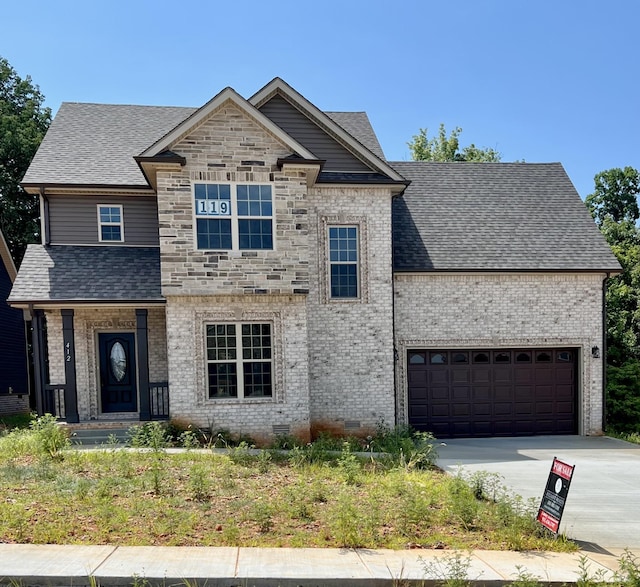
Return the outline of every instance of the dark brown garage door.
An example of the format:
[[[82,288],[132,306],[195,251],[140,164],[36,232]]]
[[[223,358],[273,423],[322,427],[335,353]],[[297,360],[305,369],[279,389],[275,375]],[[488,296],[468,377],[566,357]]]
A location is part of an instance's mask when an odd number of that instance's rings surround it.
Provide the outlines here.
[[[409,423],[418,430],[430,431],[438,438],[457,437],[577,434],[577,349],[557,349],[441,350],[410,350],[407,357],[409,412]]]

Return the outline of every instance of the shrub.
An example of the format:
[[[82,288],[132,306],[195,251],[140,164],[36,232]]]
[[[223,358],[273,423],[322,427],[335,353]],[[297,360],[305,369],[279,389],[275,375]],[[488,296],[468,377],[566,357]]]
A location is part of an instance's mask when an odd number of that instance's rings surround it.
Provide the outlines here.
[[[606,392],[607,400],[606,404],[608,425],[615,431],[625,433],[640,433],[640,360],[630,359],[619,367],[607,366],[607,388]]]
[[[31,423],[30,427],[34,434],[41,451],[52,458],[61,458],[62,450],[70,446],[68,432],[58,424],[56,417],[50,414],[45,414]]]

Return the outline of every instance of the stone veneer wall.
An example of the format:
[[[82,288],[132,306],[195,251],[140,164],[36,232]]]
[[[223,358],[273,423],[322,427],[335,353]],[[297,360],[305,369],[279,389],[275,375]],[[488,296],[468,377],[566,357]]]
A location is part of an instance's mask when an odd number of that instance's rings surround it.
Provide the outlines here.
[[[602,347],[602,284],[604,275],[592,274],[432,274],[409,275],[395,274],[396,345],[399,352],[397,390],[399,420],[407,422],[407,387],[405,369],[407,350],[421,348],[447,349],[525,347],[579,347],[582,359],[579,375],[580,429],[581,434],[601,434],[602,428],[603,392],[602,388],[603,358],[592,358],[591,347]]]
[[[98,359],[97,336],[98,332],[135,332],[136,328],[135,309],[131,308],[89,308],[76,310],[74,314],[74,332],[76,371],[76,381],[79,417],[81,421],[101,418],[99,391],[97,381],[97,363]],[[148,318],[149,382],[168,381],[165,311],[163,307],[148,309]],[[49,357],[49,376],[52,384],[65,384],[65,377],[63,347],[62,320],[60,310],[48,310],[46,314]]]
[[[271,136],[268,132],[230,103],[226,103],[187,136],[177,141],[171,150],[185,157],[187,162],[180,172],[159,171],[157,187],[163,295],[230,295],[250,293],[267,294],[307,294],[309,289],[308,217],[305,175],[297,172],[287,176],[278,170],[277,159],[289,156],[291,151]],[[244,251],[198,251],[196,245],[193,183],[249,183],[272,184],[274,221],[274,250]]]
[[[171,296],[166,299],[171,404],[171,416],[202,427],[225,428],[237,433],[248,433],[256,438],[273,436],[275,427],[288,426],[291,433],[306,437],[309,431],[309,398],[307,352],[307,321],[306,296],[263,296],[252,295],[239,297],[229,296]],[[274,396],[270,398],[209,399],[207,384],[206,343],[206,325],[225,322],[270,322],[272,326]]]
[[[356,187],[350,188],[316,187],[309,190],[309,205],[310,248],[311,286],[308,301],[309,329],[309,376],[312,421],[334,427],[355,428],[358,422],[362,430],[373,427],[382,420],[388,425],[395,425],[393,329],[392,315],[391,224],[391,195],[389,189]],[[359,227],[361,295],[359,300],[330,300],[329,293],[327,250],[328,226],[335,224],[355,225]]]

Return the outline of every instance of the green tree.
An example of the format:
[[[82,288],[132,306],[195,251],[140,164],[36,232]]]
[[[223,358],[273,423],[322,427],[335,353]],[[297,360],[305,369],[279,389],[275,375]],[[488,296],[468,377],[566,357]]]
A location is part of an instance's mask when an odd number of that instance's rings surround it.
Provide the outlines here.
[[[588,195],[585,201],[591,212],[598,226],[602,227],[607,218],[615,223],[619,223],[627,221],[635,223],[640,217],[640,211],[637,198],[640,193],[640,173],[634,168],[628,166],[623,169],[615,168],[603,171],[597,174],[594,179],[595,183],[594,193]]]
[[[21,78],[5,58],[0,57],[0,227],[7,241],[10,250],[17,263],[21,261],[27,244],[36,241],[39,232],[38,217],[38,200],[36,196],[28,195],[19,185],[51,121],[51,110],[43,106],[44,98],[37,85],[33,84],[30,77]]]
[[[412,159],[416,161],[461,162],[500,162],[501,154],[490,147],[480,148],[473,143],[460,149],[459,138],[462,129],[458,126],[447,136],[445,125],[441,122],[437,137],[428,138],[428,129],[420,129],[418,135],[414,135],[413,139],[408,144],[412,155]]]
[[[640,229],[637,224],[640,214],[637,198],[640,193],[640,174],[632,167],[606,169],[595,176],[595,191],[585,199],[585,203],[622,267],[622,273],[609,279],[606,293],[607,315],[607,414],[609,427],[620,432],[640,432],[640,421],[635,416],[640,413],[640,382],[633,379],[640,371]]]

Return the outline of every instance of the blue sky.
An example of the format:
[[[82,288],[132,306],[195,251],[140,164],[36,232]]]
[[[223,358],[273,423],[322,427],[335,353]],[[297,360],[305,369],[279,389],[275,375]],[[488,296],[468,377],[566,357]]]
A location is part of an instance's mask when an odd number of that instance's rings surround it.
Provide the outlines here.
[[[367,111],[389,161],[411,159],[407,143],[423,126],[435,134],[441,121],[449,128],[462,127],[461,143],[497,148],[505,161],[562,162],[583,198],[592,191],[594,174],[610,167],[640,166],[640,34],[640,3],[635,0],[535,0],[459,0],[455,1],[351,0],[311,2],[285,0],[236,2],[183,0],[58,0],[51,2],[25,0],[3,4],[0,14],[0,52],[22,76],[30,75],[46,97],[46,103],[55,113],[62,101],[199,106],[228,85],[247,98],[277,75],[281,77],[321,109]]]

